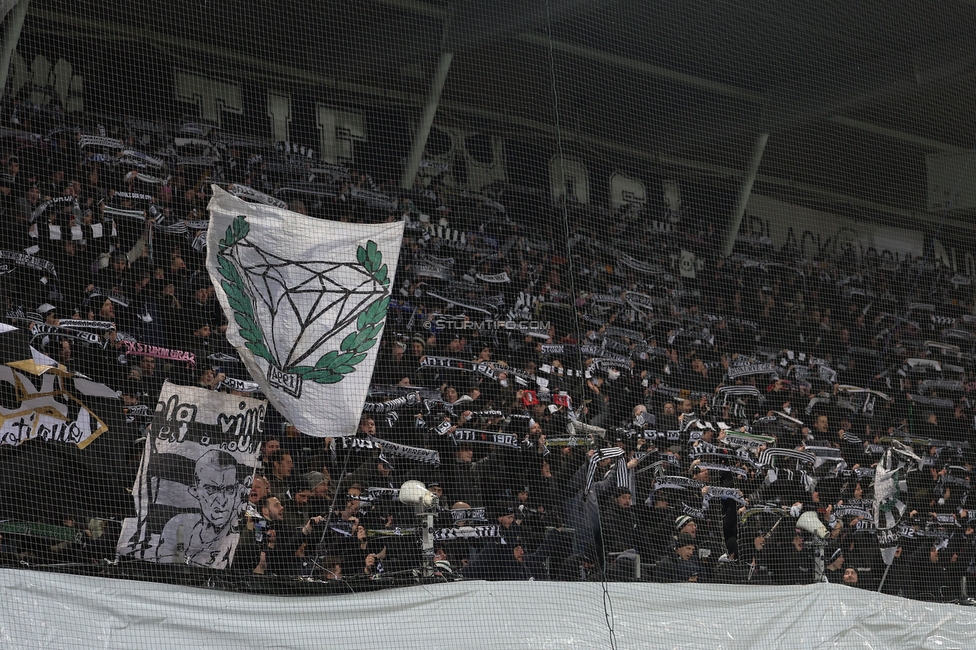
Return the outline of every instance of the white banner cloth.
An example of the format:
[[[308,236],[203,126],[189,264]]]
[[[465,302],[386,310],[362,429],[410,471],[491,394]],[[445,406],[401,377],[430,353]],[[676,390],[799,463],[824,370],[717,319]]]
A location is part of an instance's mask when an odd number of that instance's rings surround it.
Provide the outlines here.
[[[380,341],[405,225],[401,222],[372,225],[342,223],[308,217],[273,206],[245,202],[214,186],[207,243],[207,267],[229,323],[227,337],[270,402],[303,433],[322,437],[354,435],[365,400]]]
[[[5,603],[0,646],[15,648],[99,648],[105,650],[196,648],[239,650],[242,646],[283,650],[326,647],[368,650],[387,647],[434,650],[475,646],[481,650],[611,648],[600,583],[466,581],[352,594],[280,597],[222,592],[160,584],[10,569],[0,571],[0,599]],[[821,648],[972,648],[976,643],[975,608],[913,601],[833,584],[788,587],[611,583],[607,585],[616,649],[679,648],[719,648],[726,650]]]
[[[133,488],[136,517],[125,518],[116,551],[125,557],[167,564],[187,564],[216,569],[225,569],[231,564],[239,537],[238,522],[254,476],[267,402],[197,387],[179,386],[166,382],[163,386]]]

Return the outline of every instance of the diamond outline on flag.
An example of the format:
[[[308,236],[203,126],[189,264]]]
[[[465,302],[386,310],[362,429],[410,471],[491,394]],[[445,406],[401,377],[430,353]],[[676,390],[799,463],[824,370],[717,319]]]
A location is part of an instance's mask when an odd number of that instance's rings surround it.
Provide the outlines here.
[[[278,318],[295,319],[301,332],[290,345],[277,337],[264,337],[264,343],[276,362],[269,363],[268,378],[270,383],[297,398],[301,396],[302,376],[289,370],[299,365],[331,339],[345,333],[362,313],[389,295],[388,283],[382,283],[360,263],[328,260],[308,261],[290,260],[262,249],[249,241],[241,240],[223,253],[241,271],[240,277],[250,290],[250,301],[254,310],[251,315],[263,334],[284,325]],[[288,277],[294,273],[301,277]]]

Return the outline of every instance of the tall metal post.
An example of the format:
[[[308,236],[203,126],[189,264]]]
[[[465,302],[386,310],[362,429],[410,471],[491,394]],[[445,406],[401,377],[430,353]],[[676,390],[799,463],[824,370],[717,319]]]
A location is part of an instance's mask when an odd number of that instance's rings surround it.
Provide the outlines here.
[[[30,0],[19,0],[10,12],[3,35],[2,49],[0,49],[0,99],[2,99],[8,77],[9,68],[13,53],[16,49],[26,17]],[[4,17],[0,16],[0,21]]]
[[[416,174],[420,164],[432,124],[438,108],[441,95],[446,81],[453,57],[453,52],[443,51],[440,57],[421,120],[414,138],[412,147],[401,180],[401,188],[406,189],[412,188]]]
[[[740,190],[736,208],[724,244],[722,252],[723,258],[731,255],[751,193],[761,162],[769,136],[768,131],[759,135],[756,141],[747,173]]]

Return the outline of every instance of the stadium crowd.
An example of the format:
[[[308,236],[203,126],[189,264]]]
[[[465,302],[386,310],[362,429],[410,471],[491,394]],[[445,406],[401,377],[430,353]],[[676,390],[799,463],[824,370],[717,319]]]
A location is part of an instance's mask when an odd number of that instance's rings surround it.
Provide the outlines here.
[[[509,187],[478,194],[456,189],[445,175],[421,176],[410,192],[371,178],[367,162],[354,168],[322,163],[292,145],[233,137],[197,123],[172,127],[135,119],[77,129],[43,108],[16,106],[17,129],[4,132],[0,192],[5,322],[30,332],[33,346],[68,367],[122,392],[132,444],[143,437],[163,380],[253,395],[258,391],[225,338],[226,322],[204,267],[207,200],[213,182],[244,198],[350,224],[407,221],[393,298],[359,430],[300,432],[279,417],[269,417],[259,471],[244,509],[233,571],[324,579],[374,578],[414,570],[421,562],[418,517],[394,498],[403,481],[418,479],[439,497],[432,570],[444,579],[633,580],[793,584],[815,582],[819,547],[827,581],[918,598],[954,599],[961,579],[976,572],[974,520],[968,506],[973,456],[974,317],[971,281],[925,259],[882,257],[850,248],[813,260],[760,239],[740,237],[730,258],[717,254],[724,220],[678,202],[607,210],[567,201],[556,205],[523,188]],[[896,487],[875,499],[873,478],[895,449]],[[797,522],[803,512],[815,512],[828,529],[823,545]],[[86,521],[116,513],[79,512],[71,524],[95,536]],[[1,550],[18,555],[18,540],[7,534]],[[122,473],[135,476],[135,452]],[[878,518],[887,512],[889,524],[880,536]]]

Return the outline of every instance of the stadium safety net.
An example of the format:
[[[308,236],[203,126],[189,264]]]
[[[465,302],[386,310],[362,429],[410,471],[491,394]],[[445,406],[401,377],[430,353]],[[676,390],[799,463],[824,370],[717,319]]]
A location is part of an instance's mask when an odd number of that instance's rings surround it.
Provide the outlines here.
[[[0,638],[18,648],[239,647],[243,636],[254,647],[580,647],[973,647],[976,535],[971,491],[976,449],[976,170],[971,108],[976,78],[976,3],[944,2],[538,0],[12,1],[0,3],[0,343]]]

